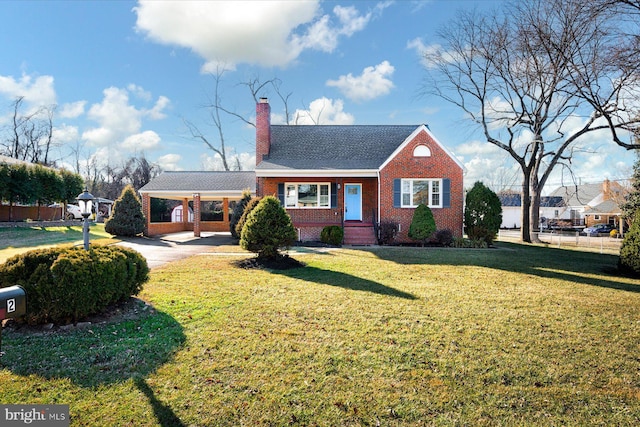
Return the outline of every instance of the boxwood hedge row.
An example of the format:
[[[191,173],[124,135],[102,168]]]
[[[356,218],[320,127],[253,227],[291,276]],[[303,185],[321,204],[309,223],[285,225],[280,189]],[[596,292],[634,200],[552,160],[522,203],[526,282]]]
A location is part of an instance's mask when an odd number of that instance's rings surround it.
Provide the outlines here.
[[[27,308],[26,321],[30,324],[75,322],[87,316],[100,313],[110,305],[138,294],[148,279],[149,270],[146,259],[135,250],[113,245],[114,246],[92,246],[89,251],[76,247],[56,247],[31,251],[12,257],[0,266],[0,288],[16,285],[22,286],[25,290],[27,298]]]

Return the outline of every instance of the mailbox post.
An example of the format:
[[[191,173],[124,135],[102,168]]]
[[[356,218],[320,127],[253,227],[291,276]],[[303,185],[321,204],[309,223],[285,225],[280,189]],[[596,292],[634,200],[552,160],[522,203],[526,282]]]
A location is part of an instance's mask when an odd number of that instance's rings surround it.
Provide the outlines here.
[[[24,289],[19,286],[10,286],[12,287],[1,288],[0,291],[0,356],[3,355],[1,344],[2,344],[2,327],[1,323],[4,319],[11,318],[16,318],[26,314],[26,294]]]

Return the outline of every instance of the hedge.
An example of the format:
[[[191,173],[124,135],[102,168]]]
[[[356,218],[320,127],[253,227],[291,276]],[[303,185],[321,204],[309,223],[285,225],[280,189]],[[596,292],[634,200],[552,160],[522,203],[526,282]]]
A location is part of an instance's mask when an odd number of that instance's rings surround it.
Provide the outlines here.
[[[128,248],[113,245],[111,246],[92,246],[89,251],[76,247],[56,247],[31,251],[14,256],[0,266],[0,288],[18,285],[25,289],[27,300],[26,322],[30,324],[75,322],[87,316],[103,312],[110,305],[138,294],[148,279],[149,270],[146,259],[138,252]]]

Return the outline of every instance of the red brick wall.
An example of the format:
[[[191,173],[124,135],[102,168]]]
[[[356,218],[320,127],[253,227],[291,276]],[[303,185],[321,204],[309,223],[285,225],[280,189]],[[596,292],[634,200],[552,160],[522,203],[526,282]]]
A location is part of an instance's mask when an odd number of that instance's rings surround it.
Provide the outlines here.
[[[287,178],[281,177],[269,178],[258,178],[258,194],[278,196],[278,183],[309,183],[314,182],[336,184],[341,187],[337,190],[337,204],[336,208],[298,209],[285,209],[292,219],[294,227],[303,229],[300,234],[302,241],[319,240],[322,228],[329,225],[342,225],[344,202],[344,184],[362,184],[362,212],[363,222],[370,222],[377,219],[377,178]],[[376,218],[372,218],[375,210]]]
[[[397,241],[402,242],[410,242],[407,234],[415,208],[393,208],[393,179],[398,178],[417,178],[450,179],[451,187],[451,206],[447,208],[432,208],[437,229],[450,229],[456,237],[461,237],[463,229],[463,170],[431,137],[427,132],[421,132],[380,172],[381,182],[381,215],[382,221],[391,221],[400,224],[400,230]],[[421,144],[427,146],[431,152],[431,157],[414,157],[413,152],[416,146]]]

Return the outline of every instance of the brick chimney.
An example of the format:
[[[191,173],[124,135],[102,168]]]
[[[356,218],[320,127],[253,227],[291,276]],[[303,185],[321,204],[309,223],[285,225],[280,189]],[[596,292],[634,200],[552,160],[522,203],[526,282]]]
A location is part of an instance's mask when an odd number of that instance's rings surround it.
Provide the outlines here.
[[[605,179],[602,184],[603,200],[609,200],[612,198],[611,191],[611,185],[609,180]]]
[[[270,126],[270,106],[267,98],[260,98],[260,99],[256,106],[256,165],[260,164],[265,157],[268,157],[270,150],[271,137]]]

